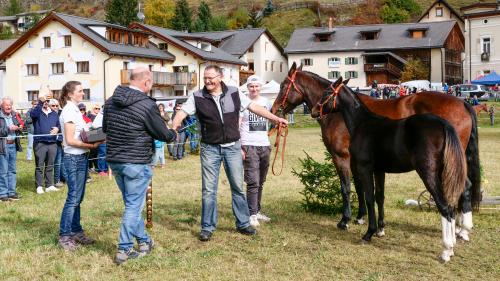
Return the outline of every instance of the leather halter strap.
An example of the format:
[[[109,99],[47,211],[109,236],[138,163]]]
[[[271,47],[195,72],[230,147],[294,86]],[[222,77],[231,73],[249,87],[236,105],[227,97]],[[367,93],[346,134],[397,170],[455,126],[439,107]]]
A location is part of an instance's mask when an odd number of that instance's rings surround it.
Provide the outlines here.
[[[290,81],[285,92],[285,94],[280,105],[280,109],[284,109],[287,101],[288,96],[292,87],[293,86],[296,92],[303,97],[304,97],[304,95],[299,89],[295,83],[295,81],[296,75],[298,71],[299,70],[295,69],[291,76],[287,76],[286,79]]]
[[[333,109],[337,108],[336,107],[336,99],[343,84],[341,83],[336,87],[334,89],[333,84],[330,84],[329,88],[332,89],[332,93],[331,94],[327,96],[326,100],[322,102],[320,100],[320,117],[321,119],[324,115],[323,112],[323,108],[333,97]]]

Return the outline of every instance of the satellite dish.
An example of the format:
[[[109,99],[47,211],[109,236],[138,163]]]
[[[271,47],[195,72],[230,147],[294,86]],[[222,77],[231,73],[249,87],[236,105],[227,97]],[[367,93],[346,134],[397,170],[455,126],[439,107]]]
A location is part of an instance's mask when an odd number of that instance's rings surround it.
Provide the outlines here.
[[[137,17],[141,22],[144,21],[145,17],[144,13],[143,13],[139,11],[137,14]]]

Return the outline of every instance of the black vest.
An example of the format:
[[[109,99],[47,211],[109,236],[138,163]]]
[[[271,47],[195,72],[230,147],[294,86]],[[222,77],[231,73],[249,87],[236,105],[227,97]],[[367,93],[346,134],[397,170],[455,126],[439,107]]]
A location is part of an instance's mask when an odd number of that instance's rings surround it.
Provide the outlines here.
[[[239,116],[241,105],[238,89],[235,87],[227,86],[221,83],[223,93],[222,93],[219,101],[222,112],[223,120],[221,120],[215,101],[205,88],[194,93],[194,96],[196,111],[200,125],[201,137],[201,141],[208,144],[221,144],[233,142],[240,139],[239,126]]]

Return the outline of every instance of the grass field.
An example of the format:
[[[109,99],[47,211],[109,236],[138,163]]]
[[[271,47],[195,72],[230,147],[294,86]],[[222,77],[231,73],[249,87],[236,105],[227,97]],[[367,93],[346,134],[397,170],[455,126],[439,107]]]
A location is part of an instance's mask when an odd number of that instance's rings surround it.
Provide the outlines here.
[[[225,175],[221,177],[219,188],[219,225],[211,242],[203,243],[197,240],[201,208],[200,195],[201,183],[199,158],[193,154],[181,161],[168,161],[166,169],[156,169],[154,177],[154,227],[151,232],[158,246],[150,256],[129,262],[119,267],[111,263],[115,251],[123,206],[120,194],[113,179],[94,177],[94,181],[88,185],[82,209],[82,223],[88,234],[98,240],[97,245],[80,249],[75,253],[67,253],[57,247],[58,227],[66,191],[40,195],[35,193],[32,163],[25,161],[24,153],[18,154],[18,190],[23,195],[22,201],[0,204],[0,280],[302,280],[497,280],[500,275],[500,218],[499,207],[487,206],[474,216],[475,227],[469,243],[458,242],[451,263],[441,264],[437,258],[442,248],[440,218],[437,213],[404,206],[404,199],[415,199],[424,187],[415,173],[388,176],[386,187],[386,237],[374,238],[371,243],[361,243],[361,237],[367,226],[350,225],[349,231],[338,231],[335,226],[340,216],[328,216],[305,213],[301,206],[301,184],[289,171],[299,167],[298,157],[304,157],[303,150],[319,161],[324,157],[319,128],[310,122],[306,128],[292,127],[288,139],[285,169],[280,177],[268,175],[263,201],[263,211],[271,217],[272,221],[261,226],[257,237],[247,237],[236,233],[230,205],[229,187]],[[485,176],[485,195],[500,195],[500,127],[491,128],[483,124],[486,120],[481,119],[480,138],[481,158]],[[300,123],[311,118],[298,115],[296,119]]]

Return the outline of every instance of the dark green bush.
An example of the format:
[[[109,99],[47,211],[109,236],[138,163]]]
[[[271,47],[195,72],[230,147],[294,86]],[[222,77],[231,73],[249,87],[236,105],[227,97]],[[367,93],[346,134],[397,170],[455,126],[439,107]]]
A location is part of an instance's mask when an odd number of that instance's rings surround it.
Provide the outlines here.
[[[299,159],[301,165],[301,169],[299,172],[292,168],[292,173],[299,178],[305,189],[301,193],[304,197],[303,207],[304,207],[306,211],[330,215],[340,213],[342,212],[342,201],[340,180],[333,164],[329,153],[325,151],[325,161],[322,163],[316,161],[305,152],[306,156],[304,159]]]

